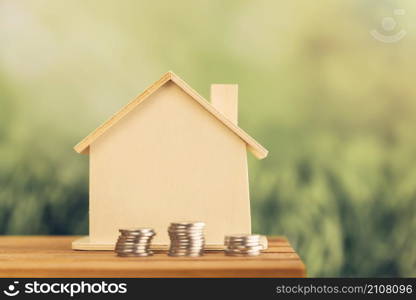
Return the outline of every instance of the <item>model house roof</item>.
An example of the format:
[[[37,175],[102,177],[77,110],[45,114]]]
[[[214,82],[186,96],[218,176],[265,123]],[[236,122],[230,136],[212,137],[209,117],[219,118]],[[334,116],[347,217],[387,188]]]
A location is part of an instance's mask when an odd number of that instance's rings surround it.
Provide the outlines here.
[[[212,115],[245,142],[248,148],[258,159],[262,159],[267,156],[268,152],[265,148],[243,130],[231,121],[207,101],[178,76],[170,71],[162,76],[159,80],[154,83],[142,93],[116,113],[111,118],[105,122],[86,137],[74,147],[75,151],[84,154],[89,154],[89,146],[110,128],[151,95],[162,86],[169,81],[173,82],[178,86],[193,99],[201,105],[206,111]]]

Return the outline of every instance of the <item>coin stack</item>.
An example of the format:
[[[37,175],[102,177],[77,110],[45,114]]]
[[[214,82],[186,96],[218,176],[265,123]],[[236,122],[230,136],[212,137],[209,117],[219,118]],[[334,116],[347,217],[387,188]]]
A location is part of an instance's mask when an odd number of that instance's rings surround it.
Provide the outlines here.
[[[263,247],[260,242],[261,236],[253,234],[240,234],[236,235],[231,235],[225,236],[225,240],[224,243],[226,247],[225,254],[231,256],[256,256],[260,254]]]
[[[119,237],[115,247],[115,251],[118,256],[127,257],[142,257],[154,255],[152,251],[150,251],[150,247],[151,241],[155,235],[154,229],[150,228],[133,228],[131,229],[120,229],[119,232],[121,233]]]
[[[170,246],[168,254],[170,256],[199,256],[203,255],[204,248],[205,244],[204,231],[205,223],[201,222],[179,222],[177,223],[171,223],[168,229],[168,233],[170,238]]]

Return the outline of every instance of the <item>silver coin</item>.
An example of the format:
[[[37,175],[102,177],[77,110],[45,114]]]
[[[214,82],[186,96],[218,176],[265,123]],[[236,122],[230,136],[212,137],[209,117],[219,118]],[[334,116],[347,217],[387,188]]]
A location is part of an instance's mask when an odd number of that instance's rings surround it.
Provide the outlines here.
[[[260,240],[261,236],[256,234],[238,234],[234,235],[229,235],[224,238],[228,240],[230,241],[235,240]]]
[[[205,245],[205,243],[171,243],[170,246],[173,247],[181,246],[184,247],[204,247]]]
[[[205,250],[202,248],[170,248],[169,251],[182,252],[199,252]]]
[[[155,253],[151,250],[149,249],[143,250],[145,249],[135,249],[134,252],[137,253],[148,253],[152,254]]]
[[[114,252],[121,253],[132,253],[133,251],[133,249],[118,249]]]
[[[166,229],[170,232],[203,232],[204,230],[204,228],[202,227],[169,227]]]
[[[150,243],[144,243],[128,242],[117,242],[116,245],[137,245],[141,246],[150,245]]]
[[[134,235],[128,234],[130,235],[125,234],[121,234],[117,237],[119,238],[123,238],[138,239],[147,239],[152,238],[156,235],[154,234],[138,234]]]
[[[231,240],[254,240],[252,239],[258,240],[262,237],[261,236],[256,234],[251,234],[253,235],[247,234],[241,234],[237,235],[229,235],[225,237],[226,239]]]
[[[168,230],[172,230],[193,231],[201,231],[205,229],[205,227],[201,226],[170,226],[169,225]]]
[[[133,244],[116,244],[115,247],[140,247],[144,248],[145,247],[149,247],[150,245]]]
[[[171,244],[170,247],[173,248],[204,248],[205,246],[205,244]]]
[[[167,229],[176,230],[204,230],[205,228],[205,226],[195,225],[184,225],[180,226],[176,225],[171,225],[167,227],[169,228]]]
[[[188,248],[180,248],[174,247],[176,248],[169,248],[169,251],[182,251],[180,252],[189,251],[193,252],[198,251],[202,251],[205,249],[203,248],[198,247]]]
[[[150,249],[149,247],[142,247],[128,246],[126,247],[120,246],[115,248],[116,251],[121,250],[139,250],[146,251]]]
[[[171,223],[168,227],[169,228],[189,228],[187,229],[196,228],[205,228],[205,224],[196,223],[192,223],[176,224]]]
[[[118,251],[132,251],[136,249],[140,250],[149,249],[148,247],[136,248],[138,247],[132,246],[119,246],[115,247],[115,250]]]
[[[204,229],[204,227],[168,227],[167,231],[179,231],[186,232],[199,231],[203,231]]]
[[[170,239],[174,240],[185,241],[199,241],[204,240],[206,239],[202,236],[198,237],[188,237],[174,236],[170,236]]]
[[[119,239],[118,241],[117,239],[117,243],[126,243],[143,244],[151,244],[149,243],[153,240],[134,240],[126,239],[128,240],[123,239]]]
[[[117,241],[116,244],[127,245],[150,245],[150,243],[148,242],[135,242],[127,241],[125,242],[121,241]]]
[[[130,249],[150,249],[149,246],[141,246],[129,245],[125,246],[121,245],[118,245],[114,248],[117,249],[127,249],[125,250]]]
[[[172,231],[168,230],[168,234],[171,235],[202,235],[205,233],[202,231]]]
[[[253,246],[257,246],[262,245],[258,242],[249,242],[245,243],[237,242],[229,242],[231,243],[227,243],[226,246],[249,246],[247,247]]]
[[[155,232],[153,228],[146,228],[142,227],[144,228],[129,228],[131,229],[125,228],[119,229],[119,232],[125,232],[129,233],[130,232],[134,233],[139,232],[146,233],[151,232]]]
[[[123,236],[131,236],[135,237],[140,236],[152,236],[157,234],[154,232],[121,232],[120,235]]]
[[[173,244],[204,244],[205,242],[205,240],[182,240],[176,239],[172,239],[169,241]]]
[[[117,243],[126,243],[143,244],[148,244],[152,241],[150,240],[137,240],[123,239],[119,239],[118,238]]]
[[[135,234],[124,234],[122,233],[118,236],[121,237],[128,238],[126,237],[133,238],[147,238],[152,237],[156,235],[155,233],[151,233]]]
[[[171,237],[175,237],[179,239],[181,238],[184,239],[188,238],[193,239],[200,239],[204,238],[205,235],[200,233],[190,234],[178,234],[170,233],[169,236]]]
[[[118,245],[143,245],[141,246],[146,245],[150,245],[150,243],[143,243],[129,242],[131,241],[127,242],[121,242],[119,241],[115,244]]]
[[[236,239],[232,239],[225,242],[229,244],[233,243],[236,244],[254,243],[260,243],[260,240],[252,239],[253,240],[247,239],[249,240],[244,239],[240,240]]]
[[[152,238],[156,235],[154,234],[150,234],[150,233],[148,234],[121,234],[117,237],[119,238],[123,238],[138,239],[147,239]]]
[[[142,246],[128,245],[124,246],[126,245],[119,245],[115,246],[115,249],[150,249],[150,247],[148,246]]]
[[[176,248],[169,248],[169,251],[182,251],[180,252],[189,251],[202,251],[205,249],[200,247],[184,248],[180,248],[174,247]]]
[[[193,236],[185,235],[181,236],[183,235],[170,235],[170,238],[172,238],[186,240],[197,240],[204,239],[204,235],[197,235]]]
[[[120,236],[129,237],[144,237],[153,236],[157,234],[153,232],[146,232],[142,233],[144,232],[130,233],[130,232],[128,233],[120,233]]]
[[[205,240],[200,239],[202,240],[197,239],[193,240],[187,240],[181,239],[183,240],[177,239],[170,239],[171,243],[184,244],[190,244],[194,243],[197,244],[201,244],[205,243]]]
[[[203,241],[206,239],[202,236],[203,237],[194,237],[196,238],[189,237],[185,237],[171,236],[170,239],[172,240],[183,241],[187,242],[185,241]]]
[[[174,222],[170,224],[168,230],[168,234],[170,238],[170,247],[168,252],[168,256],[195,257],[203,255],[205,245],[205,241],[204,232],[205,223],[201,222]]]
[[[116,250],[115,251],[115,252],[120,253],[152,253],[152,251],[148,249],[118,249]]]
[[[187,243],[183,242],[177,242],[171,241],[170,246],[205,246],[205,243],[203,242],[185,242]]]
[[[170,225],[179,226],[205,226],[205,223],[201,221],[181,221],[179,222],[171,222]]]
[[[150,245],[150,243],[142,243],[132,242],[130,241],[124,242],[119,241],[115,244],[118,245]]]
[[[172,238],[169,240],[173,243],[203,243],[206,241],[203,239],[182,239]]]
[[[133,246],[137,244],[135,243],[116,243],[115,247],[116,245],[116,247],[121,246]]]
[[[169,255],[167,256],[200,256],[204,254],[198,253],[181,253],[171,252],[166,253]]]
[[[133,247],[136,249],[149,249],[150,247],[150,245],[134,245]]]
[[[225,238],[224,243],[260,243],[260,239],[252,238],[254,239],[246,239],[242,238],[244,239],[236,238],[228,238],[230,239],[226,239]]]
[[[201,251],[205,249],[204,247],[170,247],[169,250],[176,251]]]
[[[115,249],[115,252],[120,253],[130,253],[139,252],[146,253],[150,251],[149,249]]]
[[[153,236],[145,237],[138,237],[124,236],[120,236],[119,235],[118,240],[128,241],[126,240],[137,241],[149,241],[153,239]]]
[[[133,250],[133,251],[140,252],[147,252],[152,251],[148,248],[136,248],[134,249]]]
[[[171,247],[173,248],[169,248],[169,251],[187,252],[203,251],[205,249],[200,247],[184,248],[180,248],[174,247],[176,248]]]
[[[169,233],[167,234],[171,237],[184,238],[202,238],[206,235],[203,233],[200,232],[196,233]]]
[[[205,239],[205,235],[203,234],[187,235],[169,234],[170,239],[171,238],[182,239],[186,240],[187,239]]]
[[[120,234],[123,235],[130,235],[134,236],[143,235],[155,235],[156,233],[157,232],[151,231],[142,231],[144,232],[138,231],[126,231],[120,230]]]
[[[184,230],[172,230],[168,229],[168,234],[186,235],[199,234],[204,234],[204,231],[198,230],[191,230],[193,231],[187,230],[188,231]]]
[[[204,247],[204,245],[170,245],[170,249],[203,249]]]
[[[119,235],[119,238],[130,239],[147,239],[152,238],[156,235],[154,234],[140,234],[132,235],[123,234]]]
[[[153,240],[151,239],[153,238],[147,239],[140,239],[124,238],[118,238],[117,241],[120,242],[128,242],[143,243],[147,243]]]
[[[153,235],[119,235],[118,239],[131,239],[140,240],[138,239],[147,240],[151,239],[155,236]]]
[[[170,228],[201,228],[205,227],[205,223],[201,222],[178,222],[176,223],[170,223]]]
[[[185,236],[183,237],[190,236],[194,236],[198,237],[199,236],[203,236],[204,234],[204,232],[176,232],[168,231],[168,235],[173,236]]]
[[[204,250],[204,247],[197,247],[193,246],[195,247],[170,247],[169,250],[186,251],[199,251]]]
[[[188,242],[184,243],[186,242],[179,242],[171,241],[170,246],[174,247],[177,246],[189,246],[187,247],[192,246],[205,246],[205,243],[203,242],[193,242],[195,243]]]
[[[185,240],[183,241],[190,240],[203,240],[205,239],[203,235],[199,236],[179,236],[173,235],[168,237],[170,237],[170,239],[181,240]]]

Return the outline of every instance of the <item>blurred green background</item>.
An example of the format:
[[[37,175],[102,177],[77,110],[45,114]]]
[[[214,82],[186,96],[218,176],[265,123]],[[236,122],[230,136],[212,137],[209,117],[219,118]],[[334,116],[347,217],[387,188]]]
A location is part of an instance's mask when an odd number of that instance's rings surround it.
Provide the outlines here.
[[[258,161],[249,155],[254,231],[266,234],[286,235],[305,261],[309,276],[416,276],[416,89],[415,85],[416,65],[416,1],[359,0],[317,1],[126,1],[27,1],[0,1],[0,234],[84,234],[88,232],[88,157],[77,155],[71,148],[81,139],[168,70],[172,70],[208,99],[210,83],[236,83],[240,85],[239,124],[270,150],[267,160]],[[369,33],[372,29],[391,38],[405,29],[407,34],[392,44],[377,40]]]

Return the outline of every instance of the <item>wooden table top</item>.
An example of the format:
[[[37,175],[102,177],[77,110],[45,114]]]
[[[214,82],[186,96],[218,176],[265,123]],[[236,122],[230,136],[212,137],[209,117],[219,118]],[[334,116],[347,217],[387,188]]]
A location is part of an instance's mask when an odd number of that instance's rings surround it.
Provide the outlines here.
[[[71,242],[78,237],[72,236],[0,236],[0,277],[304,277],[306,273],[305,266],[285,237],[269,237],[269,248],[258,257],[237,257],[225,256],[222,251],[208,253],[204,256],[195,258],[187,257],[170,257],[163,253],[158,253],[150,257],[130,258],[118,257],[111,251],[77,251],[71,250]]]

